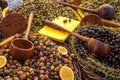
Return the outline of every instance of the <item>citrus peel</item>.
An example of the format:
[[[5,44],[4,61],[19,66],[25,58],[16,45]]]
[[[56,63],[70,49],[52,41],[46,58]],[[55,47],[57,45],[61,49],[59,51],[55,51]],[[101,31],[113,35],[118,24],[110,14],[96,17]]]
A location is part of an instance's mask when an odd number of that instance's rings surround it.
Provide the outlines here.
[[[7,60],[5,56],[0,56],[0,68],[4,67],[6,65],[7,61]]]
[[[63,55],[67,55],[68,51],[65,47],[61,46],[58,46],[58,52],[59,52]]]
[[[73,71],[70,67],[66,66],[62,66],[59,72],[60,78],[63,80],[74,80],[74,75]]]

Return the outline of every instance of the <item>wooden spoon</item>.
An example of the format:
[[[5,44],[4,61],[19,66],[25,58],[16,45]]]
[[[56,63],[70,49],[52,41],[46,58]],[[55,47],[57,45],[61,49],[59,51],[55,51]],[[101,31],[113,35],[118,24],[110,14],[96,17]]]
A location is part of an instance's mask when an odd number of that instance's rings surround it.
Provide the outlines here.
[[[102,18],[109,20],[112,20],[114,17],[115,12],[113,7],[112,6],[108,4],[105,4],[101,5],[98,9],[92,10],[94,9],[89,9],[82,7],[81,7],[71,4],[64,2],[56,1],[56,3],[62,4],[73,8],[78,9],[84,10],[98,15]]]
[[[8,36],[11,36],[1,42],[0,43],[0,47],[8,43],[9,42],[10,42],[15,38],[15,34],[24,32],[27,27],[27,21],[24,16],[20,13],[10,13],[12,14],[8,14],[5,18],[4,17],[1,23],[1,26],[0,27],[3,33],[4,33]]]
[[[12,56],[14,58],[18,60],[25,60],[29,58],[33,55],[34,51],[34,45],[29,39],[28,41],[28,36],[32,22],[33,21],[34,13],[32,13],[34,12],[30,13],[29,20],[28,19],[28,24],[24,39],[18,38],[14,39],[11,43],[10,48],[10,53]]]
[[[58,25],[48,20],[44,20],[44,23],[50,27],[54,28],[58,30],[60,30],[64,32],[68,33],[74,36],[87,43],[88,49],[92,54],[93,56],[98,57],[102,56],[109,53],[111,50],[111,46],[108,44],[106,44],[98,40],[93,38],[89,38],[78,34],[70,31],[61,27]]]
[[[3,19],[1,23],[1,29],[6,35],[10,36],[15,34],[24,32],[24,31],[27,27],[27,21],[24,16],[20,13],[12,13],[8,15],[4,18]]]
[[[102,27],[102,21],[100,17],[94,14],[90,14],[86,15],[81,21],[80,24],[83,25],[90,24],[97,25],[101,25]]]
[[[89,23],[88,24],[98,25],[102,25],[103,24],[109,26],[116,27],[120,27],[120,24],[119,23],[115,23],[115,22],[103,19],[101,19],[98,15],[92,14],[88,14],[90,15],[86,15],[81,21],[81,25]]]

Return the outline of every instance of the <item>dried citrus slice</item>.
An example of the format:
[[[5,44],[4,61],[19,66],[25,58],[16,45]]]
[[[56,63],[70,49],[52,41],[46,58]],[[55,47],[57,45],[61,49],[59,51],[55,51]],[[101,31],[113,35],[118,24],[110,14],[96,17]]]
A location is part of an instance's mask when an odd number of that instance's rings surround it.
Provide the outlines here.
[[[60,78],[63,80],[74,80],[74,74],[71,68],[66,66],[62,66],[59,73],[60,74]]]
[[[68,51],[65,47],[61,46],[58,46],[58,51],[63,55],[67,55]]]
[[[7,60],[5,56],[0,56],[0,68],[4,67],[6,65],[7,61]]]

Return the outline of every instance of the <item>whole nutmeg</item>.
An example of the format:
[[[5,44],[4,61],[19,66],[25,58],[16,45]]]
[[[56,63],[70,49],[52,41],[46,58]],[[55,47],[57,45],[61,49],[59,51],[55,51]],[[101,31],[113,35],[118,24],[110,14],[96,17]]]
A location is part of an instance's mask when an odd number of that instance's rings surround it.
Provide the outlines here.
[[[49,80],[49,78],[48,74],[45,74],[45,79],[48,80]]]
[[[20,79],[23,79],[21,80],[26,79],[26,74],[21,74],[20,77]]]
[[[44,70],[48,69],[47,68],[46,66],[43,66],[39,69]]]
[[[41,67],[45,65],[42,61],[39,65]]]
[[[40,59],[40,62],[44,62],[45,60],[44,56],[43,58],[42,56]]]
[[[40,80],[44,80],[45,78],[46,77],[42,74],[39,76]]]
[[[36,46],[40,43],[39,42],[35,40],[34,43],[35,47]]]
[[[40,70],[40,74],[44,74],[46,72],[44,70]]]

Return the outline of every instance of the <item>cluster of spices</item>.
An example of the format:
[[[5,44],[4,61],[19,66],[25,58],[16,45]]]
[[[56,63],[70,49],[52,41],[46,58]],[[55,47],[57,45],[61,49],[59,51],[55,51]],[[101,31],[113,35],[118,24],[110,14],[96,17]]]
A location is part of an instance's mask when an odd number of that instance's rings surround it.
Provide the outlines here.
[[[6,65],[2,68],[0,70],[0,80],[4,79],[6,80],[10,79],[15,80],[60,80],[59,71],[61,67],[66,65],[67,66],[71,67],[72,70],[73,68],[72,60],[74,55],[72,54],[70,54],[62,55],[61,52],[59,52],[57,48],[58,48],[58,45],[54,42],[46,37],[41,36],[37,35],[38,36],[30,36],[29,39],[33,42],[35,46],[35,50],[34,54],[31,58],[24,61],[20,61],[13,59],[9,52],[9,45],[7,45],[3,46],[0,50],[0,55],[4,55],[7,59],[7,61]],[[16,37],[22,37],[22,35],[16,35]]]
[[[34,21],[32,26],[34,27],[31,28],[31,32],[35,32],[37,31],[44,26],[43,20],[48,19],[48,20],[52,20],[57,17],[59,16],[63,16],[74,19],[77,19],[77,16],[73,13],[71,9],[67,9],[69,8],[62,6],[64,5],[60,5],[52,1],[37,0],[32,0],[34,1],[27,2],[22,5],[11,12],[19,12],[23,14],[27,19],[28,17],[30,12],[33,11],[34,11],[35,15],[34,17]]]
[[[119,55],[120,49],[120,42],[119,44],[120,38],[120,34],[116,32],[114,32],[106,28],[100,27],[90,26],[88,26],[78,32],[80,34],[84,36],[87,36],[91,38],[92,37],[101,41],[110,45],[111,45],[112,49],[110,53],[106,55],[99,58],[98,59],[105,65],[107,65],[111,67],[120,69],[119,61],[120,59],[120,53]],[[79,49],[78,49],[80,53],[81,57],[82,55],[85,56],[85,54],[89,55],[89,53],[87,49],[87,45],[83,42],[79,40],[77,40],[76,45]]]
[[[120,71],[113,68],[107,67],[102,65],[101,62],[100,62],[97,60],[96,60],[91,56],[88,57],[84,58],[84,62],[87,66],[88,69],[90,69],[90,71],[88,71],[88,76],[89,74],[90,73],[92,75],[94,74],[92,73],[89,72],[92,71],[95,72],[93,73],[99,75],[101,77],[106,79],[100,79],[96,78],[99,80],[119,80],[120,78]],[[83,74],[83,76],[84,76],[84,75]],[[95,76],[94,75],[94,77],[95,77]]]
[[[79,34],[80,34],[84,36],[90,37],[90,38],[92,37],[101,41],[110,45],[111,45],[112,49],[110,53],[104,56],[98,58],[94,58],[95,60],[99,60],[104,66],[108,66],[112,68],[115,68],[120,74],[119,70],[120,72],[120,61],[119,63],[120,59],[120,42],[119,44],[120,38],[120,34],[116,32],[114,32],[106,28],[99,26],[101,27],[92,26],[88,26],[84,28],[79,30],[79,29],[77,30]],[[79,53],[80,56],[84,58],[85,57],[87,57],[91,55],[87,48],[87,44],[82,41],[78,39],[77,38],[74,45],[76,49]]]
[[[83,1],[84,6],[83,4],[83,6],[87,8],[94,9],[100,8],[98,7],[105,3],[107,3],[113,6],[115,11],[115,16],[113,20],[114,20],[114,21],[119,23],[120,21],[120,9],[119,11],[120,6],[118,5],[120,5],[120,1],[118,0],[85,0],[87,1]]]

